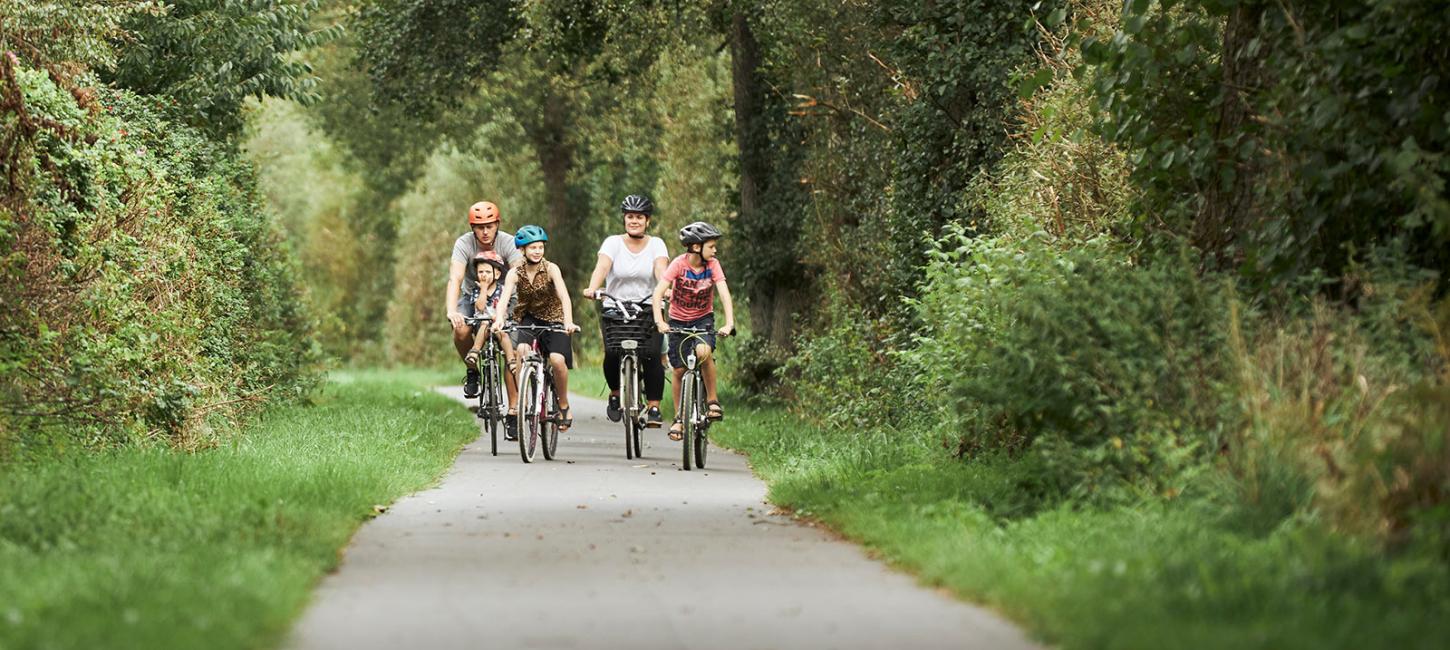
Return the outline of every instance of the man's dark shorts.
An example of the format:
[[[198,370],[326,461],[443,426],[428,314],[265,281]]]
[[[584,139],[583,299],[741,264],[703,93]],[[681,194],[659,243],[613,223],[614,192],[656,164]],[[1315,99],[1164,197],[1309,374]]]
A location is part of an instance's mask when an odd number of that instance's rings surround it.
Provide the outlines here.
[[[694,346],[703,340],[712,351],[716,347],[716,332],[714,322],[714,314],[712,313],[692,321],[679,321],[672,318],[667,320],[671,328],[702,328],[708,330],[708,333],[700,334],[695,338],[691,338],[688,344],[684,342],[689,335],[672,333],[668,338],[668,357],[672,368],[684,368],[685,364],[683,359]],[[686,345],[684,355],[681,354],[681,345]]]

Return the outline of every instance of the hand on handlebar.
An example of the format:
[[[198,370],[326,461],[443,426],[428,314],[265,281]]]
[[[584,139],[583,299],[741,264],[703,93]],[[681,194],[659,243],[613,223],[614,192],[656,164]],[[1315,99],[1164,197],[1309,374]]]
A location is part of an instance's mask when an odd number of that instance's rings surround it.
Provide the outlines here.
[[[718,330],[718,335],[721,337],[728,337],[732,335],[734,331],[733,325],[727,325]]]
[[[503,320],[496,319],[492,321],[490,328],[493,332],[500,332],[504,329],[505,324]]]
[[[592,300],[596,300],[600,299],[599,294],[597,289],[593,289],[585,288],[581,293],[584,297]]]
[[[448,311],[447,317],[453,327],[457,328],[465,324],[465,319],[461,312],[455,311]]]
[[[564,328],[566,334],[570,334],[578,332],[581,328],[577,324],[569,323]]]
[[[665,321],[656,321],[656,326],[658,331],[662,334],[668,334],[670,329],[670,325]]]

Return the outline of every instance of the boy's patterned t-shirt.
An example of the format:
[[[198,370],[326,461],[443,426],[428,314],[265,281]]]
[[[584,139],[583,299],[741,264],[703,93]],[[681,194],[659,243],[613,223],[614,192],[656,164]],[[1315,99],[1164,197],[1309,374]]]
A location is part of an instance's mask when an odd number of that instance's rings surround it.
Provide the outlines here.
[[[686,322],[696,320],[713,312],[714,290],[716,284],[724,284],[726,279],[718,259],[711,259],[703,270],[697,273],[690,268],[687,253],[674,259],[667,268],[663,280],[670,284],[672,290],[669,317],[674,320]]]

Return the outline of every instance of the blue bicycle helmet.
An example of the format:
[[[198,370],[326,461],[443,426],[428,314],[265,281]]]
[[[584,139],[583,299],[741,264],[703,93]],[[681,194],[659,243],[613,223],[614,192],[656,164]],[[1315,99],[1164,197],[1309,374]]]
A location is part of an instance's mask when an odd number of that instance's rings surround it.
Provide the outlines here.
[[[548,241],[548,235],[542,227],[534,225],[525,225],[516,232],[514,242],[517,247],[521,248],[535,242]]]

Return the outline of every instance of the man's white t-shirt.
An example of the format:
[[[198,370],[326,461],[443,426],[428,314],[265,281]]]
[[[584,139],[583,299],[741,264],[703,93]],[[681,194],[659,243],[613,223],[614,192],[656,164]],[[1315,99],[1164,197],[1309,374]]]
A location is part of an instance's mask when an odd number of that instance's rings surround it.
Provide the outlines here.
[[[609,257],[611,261],[611,269],[606,278],[604,292],[620,300],[635,302],[647,301],[652,295],[657,280],[654,276],[655,261],[662,258],[668,261],[668,253],[664,240],[651,236],[643,249],[637,255],[627,248],[625,235],[614,235],[607,238],[600,247],[599,254]]]

